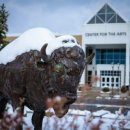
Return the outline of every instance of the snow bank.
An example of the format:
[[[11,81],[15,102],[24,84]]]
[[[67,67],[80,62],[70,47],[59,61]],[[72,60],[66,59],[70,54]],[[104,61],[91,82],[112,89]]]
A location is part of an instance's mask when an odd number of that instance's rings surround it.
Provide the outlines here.
[[[81,110],[69,109],[68,114],[77,115],[84,116],[89,115],[90,117],[91,113],[92,112],[85,110]]]
[[[107,114],[106,114],[101,117],[111,119],[115,119],[119,116],[118,115],[111,113]]]
[[[102,116],[102,115],[110,113],[109,111],[105,110],[98,110],[100,111],[93,112],[93,116]]]
[[[16,58],[16,56],[17,56],[25,52],[27,52],[31,50],[40,50],[42,46],[46,43],[48,43],[48,46],[46,51],[49,56],[52,52],[53,51],[58,48],[64,46],[68,47],[69,46],[71,47],[76,45],[79,46],[77,43],[75,38],[69,35],[59,36],[61,37],[56,38],[54,34],[49,30],[45,28],[34,28],[25,32],[15,40],[6,46],[0,53],[0,64],[8,64],[6,63],[10,62]]]

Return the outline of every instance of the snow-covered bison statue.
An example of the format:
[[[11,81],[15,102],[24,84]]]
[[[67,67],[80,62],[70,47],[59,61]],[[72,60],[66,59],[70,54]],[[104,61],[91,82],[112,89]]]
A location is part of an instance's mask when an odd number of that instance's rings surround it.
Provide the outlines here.
[[[70,104],[71,104],[76,100],[77,96],[77,88],[83,71],[86,63],[87,62],[90,62],[93,57],[93,53],[88,57],[86,61],[84,52],[80,46],[77,43],[74,37],[70,36],[62,36],[56,39],[47,29],[36,28],[26,32],[17,39],[11,43],[0,52],[0,118],[2,118],[7,102],[10,101],[12,105],[14,110],[17,108],[23,112],[25,105],[29,108],[34,111],[32,118],[32,122],[35,130],[42,130],[42,121],[45,114],[45,110],[48,109],[48,102],[54,103],[52,106],[55,112],[56,116],[61,117],[67,113]],[[23,129],[19,127],[18,130]]]

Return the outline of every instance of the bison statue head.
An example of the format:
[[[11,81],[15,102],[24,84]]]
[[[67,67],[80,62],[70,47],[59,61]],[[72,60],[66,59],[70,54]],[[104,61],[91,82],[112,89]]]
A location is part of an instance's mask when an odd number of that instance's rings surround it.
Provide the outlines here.
[[[83,50],[79,45],[70,47],[61,47],[57,49],[54,50],[51,54],[52,55],[47,55],[46,53],[47,45],[49,44],[44,44],[44,46],[42,47],[40,52],[41,56],[40,60],[37,63],[37,67],[41,69],[44,69],[45,65],[49,67],[49,71],[48,74],[51,73],[49,77],[50,77],[49,83],[48,94],[49,98],[51,98],[53,103],[53,108],[55,112],[55,114],[59,117],[61,117],[66,114],[69,108],[70,104],[72,104],[77,98],[77,88],[85,66],[87,63],[91,61],[94,55],[94,53],[91,54],[86,60],[85,55],[85,54]],[[58,95],[58,100],[56,100]]]

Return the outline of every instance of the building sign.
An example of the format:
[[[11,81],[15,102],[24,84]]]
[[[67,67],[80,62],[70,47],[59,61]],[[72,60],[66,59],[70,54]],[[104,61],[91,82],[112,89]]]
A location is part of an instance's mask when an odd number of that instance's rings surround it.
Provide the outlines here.
[[[87,37],[96,36],[94,37],[99,36],[126,36],[128,34],[125,32],[102,32],[98,33],[85,33],[85,36]]]

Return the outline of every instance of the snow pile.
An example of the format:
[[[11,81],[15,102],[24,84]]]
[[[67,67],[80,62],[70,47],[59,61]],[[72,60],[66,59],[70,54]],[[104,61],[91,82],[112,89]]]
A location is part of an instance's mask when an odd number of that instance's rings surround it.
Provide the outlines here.
[[[100,111],[93,112],[93,116],[101,116],[107,114],[111,113],[110,112],[106,110],[98,110]]]
[[[111,113],[107,114],[106,114],[101,117],[111,119],[115,119],[119,116],[118,115]]]
[[[82,116],[80,115],[84,116],[88,115],[89,117],[91,114],[91,112],[86,110],[81,110],[69,109],[68,114],[74,115],[78,115]]]
[[[46,50],[48,52],[45,52],[49,55],[56,49],[63,46],[69,47],[76,46],[74,45],[80,46],[77,43],[75,38],[69,35],[61,36],[57,38],[55,36],[51,31],[45,28],[34,28],[25,32],[19,37],[15,40],[6,46],[0,53],[0,64],[8,64],[6,63],[10,62],[16,58],[16,56],[17,56],[25,52],[27,52],[31,50],[40,50],[42,46],[46,43],[48,43],[48,46]]]
[[[126,129],[130,129],[130,123],[129,118],[127,121],[127,117],[123,117],[123,115],[120,115],[114,114],[109,111],[104,110],[100,110],[95,112],[97,114],[90,115],[93,114],[89,111],[85,110],[79,110],[69,109],[68,113],[62,118],[59,118],[54,115],[53,115],[50,117],[45,116],[43,120],[43,129],[48,130],[52,130],[61,129],[61,128],[66,130],[69,129],[75,129],[72,127],[77,126],[77,127],[78,130],[83,130],[83,129],[87,130],[91,130],[92,127],[98,125],[98,123],[102,122],[102,124],[100,126],[100,130],[110,130],[113,128],[116,130],[118,130],[122,128]],[[33,124],[32,126],[31,120],[33,112],[34,111],[32,111],[26,107],[24,107],[24,115],[27,115],[25,116],[24,117],[24,122],[26,122],[28,127],[30,127],[32,130],[33,128]],[[13,111],[8,109],[12,109],[10,104],[7,105],[8,111],[8,112],[13,113],[11,112]],[[45,111],[48,112],[52,112],[53,114],[54,110],[51,108]],[[24,124],[24,129],[22,130],[25,130],[26,126]],[[123,126],[119,126],[122,124],[123,122]],[[102,118],[99,117],[102,116]],[[57,128],[54,127],[57,126]]]

